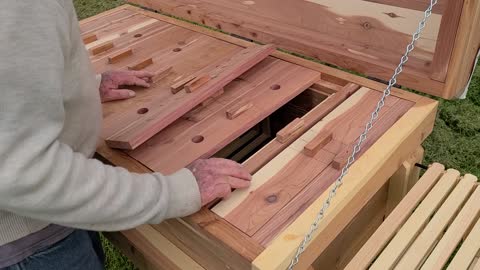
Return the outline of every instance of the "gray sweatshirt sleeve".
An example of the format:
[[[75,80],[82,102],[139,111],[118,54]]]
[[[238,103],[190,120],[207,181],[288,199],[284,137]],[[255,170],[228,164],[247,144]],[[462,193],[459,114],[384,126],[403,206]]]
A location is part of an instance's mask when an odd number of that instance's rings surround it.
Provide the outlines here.
[[[0,126],[0,209],[24,216],[52,223],[83,229],[108,231],[128,229],[145,223],[158,223],[165,219],[190,214],[200,209],[200,194],[194,177],[187,168],[169,176],[158,174],[133,174],[124,169],[105,165],[80,153],[74,152],[70,146],[59,141],[58,137],[64,127],[65,111],[63,77],[65,58],[69,48],[69,25],[71,18],[67,18],[59,3],[51,0],[43,1],[11,1],[2,7],[0,14],[0,35],[3,41],[0,47]]]

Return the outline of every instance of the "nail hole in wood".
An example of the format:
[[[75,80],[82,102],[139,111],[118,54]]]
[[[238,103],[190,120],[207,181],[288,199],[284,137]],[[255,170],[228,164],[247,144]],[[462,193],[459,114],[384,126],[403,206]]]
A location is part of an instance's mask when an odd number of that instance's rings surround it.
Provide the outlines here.
[[[280,85],[276,84],[272,85],[270,88],[273,90],[278,90],[282,87]]]
[[[147,108],[142,108],[138,110],[137,113],[140,114],[145,114],[150,110]]]
[[[139,38],[143,36],[143,35],[139,33],[140,34],[135,34],[134,36],[135,38]]]
[[[175,48],[174,50],[173,48],[173,52],[179,52],[183,49],[179,48]]]
[[[198,135],[194,137],[193,136],[192,141],[194,143],[201,143],[204,139],[204,137],[200,135]]]
[[[265,200],[269,203],[275,203],[277,200],[278,199],[276,195],[271,195],[267,197],[266,198]]]

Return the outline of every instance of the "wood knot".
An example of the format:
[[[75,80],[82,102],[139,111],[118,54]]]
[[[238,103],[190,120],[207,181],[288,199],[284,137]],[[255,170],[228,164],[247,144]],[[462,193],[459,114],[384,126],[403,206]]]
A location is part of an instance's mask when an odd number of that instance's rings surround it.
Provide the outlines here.
[[[258,34],[254,32],[251,32],[251,36],[255,38],[256,36],[257,38]]]
[[[271,195],[267,197],[266,198],[265,200],[269,203],[275,203],[278,199],[277,195]]]
[[[392,18],[397,18],[402,16],[399,16],[393,12],[388,12],[390,13],[383,13],[385,14]]]
[[[372,25],[368,22],[364,22],[362,25],[364,29],[368,30],[372,28]]]

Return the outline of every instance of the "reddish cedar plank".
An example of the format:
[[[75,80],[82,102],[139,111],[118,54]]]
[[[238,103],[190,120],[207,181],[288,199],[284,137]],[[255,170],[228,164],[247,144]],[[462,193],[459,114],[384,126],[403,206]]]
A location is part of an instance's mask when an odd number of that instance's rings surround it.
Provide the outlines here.
[[[131,48],[127,48],[127,49],[121,51],[113,55],[108,57],[108,60],[109,64],[113,64],[117,63],[123,59],[127,57],[132,55],[133,53],[132,49]]]
[[[285,143],[292,135],[305,125],[305,121],[301,118],[297,118],[291,122],[285,127],[277,133],[276,137],[277,141],[281,143]]]
[[[152,79],[152,83],[153,81],[154,83],[162,79],[168,75],[172,69],[173,68],[172,66],[168,66],[158,70],[154,73],[154,75]]]
[[[195,78],[195,79],[187,83],[184,88],[187,93],[191,93],[197,90],[202,86],[208,82],[211,78],[210,79],[210,75],[206,74]]]
[[[106,42],[106,43],[98,45],[98,46],[92,48],[90,51],[92,55],[96,55],[106,51],[112,49],[114,46],[113,42]]]
[[[235,106],[231,108],[226,111],[226,115],[228,119],[232,120],[234,119],[246,111],[253,107],[253,103],[249,102],[247,103],[241,103],[234,105]]]
[[[289,225],[313,202],[334,182],[341,172],[330,166],[319,175],[292,200],[267,222],[253,237],[255,240],[259,241],[262,245],[266,245],[287,226]],[[415,104],[410,101],[400,99],[393,107],[382,110],[379,117],[370,132],[369,135],[362,145],[361,151],[357,155],[357,160],[372,145],[400,118]]]
[[[305,154],[310,157],[314,157],[319,151],[322,148],[332,140],[332,133],[328,131],[323,131],[316,135],[316,137],[305,146],[304,149]]]
[[[449,62],[452,54],[456,36],[458,25],[460,21],[461,14],[464,2],[464,0],[448,0],[446,6],[447,4],[447,11],[442,17],[438,39],[436,45],[432,66],[432,73],[430,77],[435,80],[442,82],[445,82]]]
[[[153,64],[153,60],[152,58],[148,58],[132,65],[130,65],[129,64],[128,69],[133,70],[141,70],[148,66],[152,65]]]
[[[225,64],[225,67],[216,78],[203,85],[200,89],[177,101],[167,108],[155,106],[154,102],[149,106],[150,112],[143,117],[132,123],[127,124],[125,128],[119,130],[106,140],[107,144],[111,147],[131,150],[134,149],[199,104],[221,89],[230,82],[264,59],[275,50],[275,46],[270,45],[247,48],[241,51],[232,57],[229,62]]]
[[[94,34],[88,34],[83,37],[83,41],[85,45],[93,42],[97,40],[97,36]]]

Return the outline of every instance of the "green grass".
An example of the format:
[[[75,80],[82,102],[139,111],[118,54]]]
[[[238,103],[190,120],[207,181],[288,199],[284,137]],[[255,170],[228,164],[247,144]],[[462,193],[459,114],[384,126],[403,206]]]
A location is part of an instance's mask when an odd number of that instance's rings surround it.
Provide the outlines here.
[[[440,101],[439,112],[433,132],[426,140],[423,145],[425,149],[425,164],[429,164],[433,162],[439,162],[443,164],[448,168],[455,168],[459,170],[463,173],[471,173],[480,177],[480,68],[477,68],[471,83],[468,94],[467,99],[461,100],[448,101],[435,98]],[[73,0],[80,20],[115,7],[124,4],[125,0]],[[114,247],[110,244],[107,240],[103,239],[104,248],[107,256],[107,263],[106,268],[110,270],[114,270],[135,269],[133,265]]]

